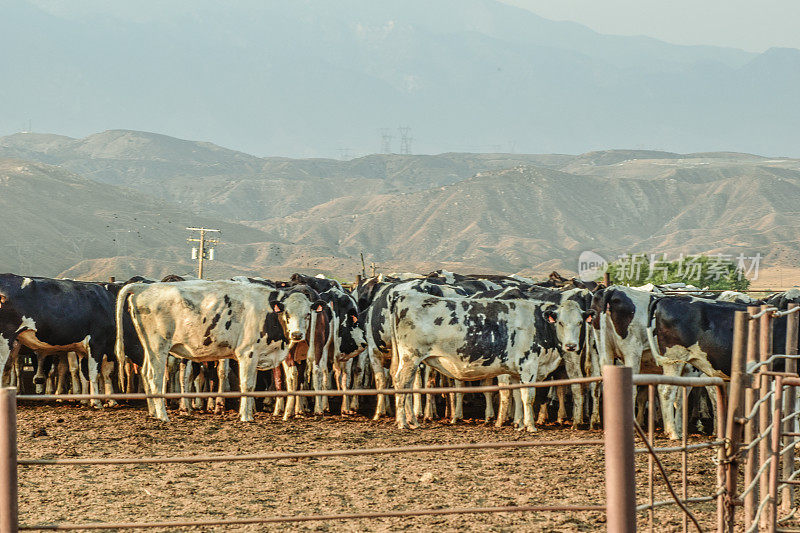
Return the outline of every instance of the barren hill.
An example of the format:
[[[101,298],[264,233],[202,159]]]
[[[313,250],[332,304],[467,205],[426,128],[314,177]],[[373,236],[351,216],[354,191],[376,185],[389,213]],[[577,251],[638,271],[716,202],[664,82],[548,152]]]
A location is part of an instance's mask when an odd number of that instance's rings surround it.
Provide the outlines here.
[[[677,254],[707,252],[764,256],[764,266],[788,268],[800,261],[800,161],[734,153],[679,154],[637,150],[613,150],[580,155],[446,154],[425,156],[373,155],[346,161],[319,159],[260,158],[211,145],[140,132],[113,131],[78,139],[50,135],[22,134],[0,139],[0,154],[18,159],[0,159],[0,224],[13,230],[0,233],[0,271],[87,278],[193,272],[184,226],[205,224],[224,229],[223,243],[208,273],[214,278],[246,273],[280,277],[295,271],[310,271],[350,278],[360,269],[359,253],[382,270],[430,270],[440,267],[463,271],[543,273],[553,269],[574,270],[579,252],[592,249],[609,259],[626,252]]]

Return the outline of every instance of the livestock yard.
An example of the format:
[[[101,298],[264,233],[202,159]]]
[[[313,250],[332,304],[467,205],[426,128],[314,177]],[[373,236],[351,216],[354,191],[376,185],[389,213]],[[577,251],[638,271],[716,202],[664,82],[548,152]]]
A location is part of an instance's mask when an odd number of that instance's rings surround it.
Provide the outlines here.
[[[262,530],[352,530],[611,531],[654,530],[780,531],[795,522],[797,418],[799,291],[765,294],[711,293],[689,288],[611,286],[553,275],[542,283],[518,277],[459,275],[439,270],[427,276],[369,277],[346,289],[333,280],[296,274],[287,282],[245,277],[213,282],[171,277],[160,282],[138,278],[125,283],[95,283],[0,275],[0,337],[9,387],[0,392],[0,527],[6,530]]]

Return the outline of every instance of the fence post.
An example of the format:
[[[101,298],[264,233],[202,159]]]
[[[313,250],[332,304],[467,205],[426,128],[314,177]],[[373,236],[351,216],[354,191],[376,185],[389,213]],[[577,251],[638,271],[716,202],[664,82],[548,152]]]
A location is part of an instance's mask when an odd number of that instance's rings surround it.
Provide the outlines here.
[[[782,426],[780,422],[783,416],[782,405],[783,405],[782,388],[783,388],[782,377],[778,376],[774,381],[774,406],[772,415],[773,425],[771,436],[770,448],[769,489],[769,502],[765,511],[766,519],[765,526],[768,531],[775,531],[777,523],[778,495],[778,487],[780,459]]]
[[[12,387],[0,389],[0,530],[4,533],[16,533],[18,529],[18,488],[17,465],[17,429],[16,406],[16,389]]]
[[[761,362],[767,361],[772,354],[772,334],[773,318],[770,312],[765,312],[760,319],[759,344],[759,356]],[[770,401],[764,401],[759,407],[759,435],[763,436],[769,428],[772,412]],[[773,380],[766,372],[772,370],[772,364],[767,364],[760,367],[759,397],[763,398],[770,393]],[[771,444],[769,438],[762,438],[758,444],[759,452],[758,468],[771,458]],[[769,472],[767,468],[761,474],[759,484],[759,502],[769,496]],[[762,528],[766,528],[768,523],[768,512],[762,512],[759,521]],[[762,312],[771,306],[764,304],[760,307]],[[773,424],[779,426],[780,420]],[[771,399],[775,402],[775,396]]]
[[[735,526],[735,512],[739,462],[738,455],[742,434],[743,425],[741,421],[744,409],[744,394],[747,386],[746,365],[746,356],[748,313],[744,311],[735,312],[732,360],[732,367],[730,385],[728,396],[728,408],[724,424],[725,448],[719,452],[724,453],[724,460],[719,463],[724,469],[723,477],[726,494],[721,497],[718,506],[718,530],[733,533]]]
[[[758,349],[759,331],[759,320],[748,318],[747,353],[747,365],[759,361]],[[744,485],[749,486],[755,476],[758,466],[758,447],[752,447],[747,454],[744,471]],[[759,492],[757,484],[754,489],[744,497],[744,505],[745,527],[748,528],[752,522],[757,505]],[[753,375],[750,375],[751,384],[745,391],[745,416],[750,414],[758,397],[758,383]],[[758,432],[758,410],[753,418],[744,422],[744,441],[748,444],[754,440]],[[751,305],[748,309],[748,315],[752,316],[758,313],[759,307]]]
[[[797,355],[798,331],[798,313],[787,314],[785,354],[790,355]],[[781,511],[786,514],[791,511],[794,501],[794,489],[792,484],[787,484],[782,492]],[[782,465],[784,478],[788,478],[794,470],[794,447],[790,447],[782,458]],[[796,390],[794,386],[788,386],[785,393],[784,414],[792,413],[795,409]],[[786,358],[786,373],[797,373],[797,359]],[[785,421],[783,430],[785,434],[795,432],[795,421],[793,418]],[[788,446],[795,437],[787,435],[784,439],[784,445]],[[788,311],[795,308],[799,305],[791,302],[788,306]]]
[[[632,368],[608,365],[603,367],[603,411],[605,448],[607,531],[615,533],[634,533],[636,529],[636,506],[635,473],[632,385]]]

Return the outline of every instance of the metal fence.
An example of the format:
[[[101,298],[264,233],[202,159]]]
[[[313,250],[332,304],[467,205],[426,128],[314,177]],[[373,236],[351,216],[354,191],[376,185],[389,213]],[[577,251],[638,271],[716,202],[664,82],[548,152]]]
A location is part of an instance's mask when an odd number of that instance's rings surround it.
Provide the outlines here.
[[[727,476],[727,512],[726,531],[734,531],[737,507],[743,507],[742,529],[748,533],[758,531],[797,531],[782,527],[796,514],[794,487],[800,483],[796,478],[800,473],[795,464],[795,447],[800,443],[797,425],[798,415],[796,388],[800,383],[797,372],[798,314],[800,307],[791,303],[785,312],[766,306],[748,308],[748,312],[737,312],[735,324],[730,398],[731,403],[727,419],[728,429],[726,434],[727,458],[729,469]],[[773,355],[774,328],[778,319],[785,319],[785,354]],[[738,492],[738,471],[740,464],[743,468],[742,490]]]
[[[689,507],[702,502],[717,501],[717,522],[721,529],[728,510],[724,485],[727,451],[724,424],[720,423],[717,437],[697,444],[687,444],[687,416],[683,417],[683,440],[680,446],[654,447],[654,420],[651,406],[647,434],[635,423],[632,390],[635,384],[648,387],[652,407],[656,385],[678,386],[685,391],[692,387],[716,387],[719,417],[724,413],[727,400],[722,380],[718,378],[672,378],[655,375],[632,375],[630,367],[605,367],[602,377],[604,433],[602,439],[532,440],[374,448],[320,450],[300,452],[280,452],[246,455],[204,455],[165,457],[91,457],[40,459],[17,456],[16,411],[18,400],[39,401],[58,399],[93,399],[140,400],[149,398],[144,394],[86,395],[17,395],[14,389],[0,389],[0,434],[0,531],[43,530],[166,528],[302,522],[483,513],[559,512],[605,511],[608,531],[620,532],[635,531],[638,513],[648,513],[651,529],[655,510],[672,504],[685,510],[684,529],[694,517]],[[40,468],[52,465],[109,465],[155,463],[203,463],[237,461],[268,461],[328,457],[348,457],[362,455],[437,453],[454,450],[482,450],[565,446],[604,446],[606,482],[606,501],[560,505],[538,505],[394,510],[354,513],[139,522],[102,522],[33,524],[18,524],[18,464],[29,468]],[[215,393],[156,394],[148,396],[158,398],[260,397],[369,395],[397,393],[395,389],[380,390],[312,391],[280,392],[276,391]],[[717,449],[717,483],[688,494],[687,475],[687,459],[689,452]],[[422,394],[469,393],[593,383],[601,378],[584,378],[511,385],[409,389],[401,392]],[[635,458],[637,454],[648,454],[648,501],[637,507],[636,493]],[[675,491],[663,470],[659,456],[673,453],[682,453],[682,473],[680,494]],[[657,466],[674,498],[660,501],[654,499]],[[644,441],[644,448],[635,448],[635,432],[637,428]]]

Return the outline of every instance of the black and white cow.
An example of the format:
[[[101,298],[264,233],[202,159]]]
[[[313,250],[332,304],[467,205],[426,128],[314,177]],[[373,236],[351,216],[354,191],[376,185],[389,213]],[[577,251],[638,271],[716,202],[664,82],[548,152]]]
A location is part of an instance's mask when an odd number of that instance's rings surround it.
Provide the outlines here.
[[[412,291],[404,291],[393,294],[390,308],[391,320],[394,378],[395,387],[398,391],[395,401],[397,424],[401,429],[417,425],[416,416],[406,395],[400,392],[413,384],[419,364],[423,363],[452,378],[467,381],[478,380],[508,374],[514,382],[534,382],[540,377],[540,357],[559,348],[553,325],[548,323],[545,313],[555,309],[555,305],[524,300],[510,300],[451,298],[443,298]],[[529,389],[521,389],[525,426],[530,432],[535,430]]]
[[[368,360],[373,372],[377,389],[386,389],[386,377],[383,366],[391,360],[391,328],[389,304],[392,293],[410,291],[437,296],[468,296],[466,290],[427,279],[416,279],[408,281],[384,281],[380,278],[369,278],[357,286],[354,294],[364,326],[367,347],[359,361],[359,367],[365,368]],[[374,420],[386,414],[385,395],[378,395]]]
[[[621,360],[625,366],[631,367],[634,374],[643,373],[661,373],[662,370],[654,358],[648,337],[650,303],[657,297],[654,293],[626,286],[614,285],[594,291],[591,307],[595,317],[592,322],[597,338],[598,362],[597,373],[606,365],[613,365],[615,360]],[[672,389],[665,386],[658,386],[665,432],[671,438],[678,438],[678,432],[675,425],[674,410],[671,403]],[[600,426],[599,413],[593,413],[590,423],[592,427]],[[635,386],[632,392],[635,402],[637,392]]]
[[[114,295],[101,284],[68,280],[61,280],[38,277],[25,277],[12,274],[0,274],[0,381],[4,369],[10,359],[15,359],[20,346],[24,346],[36,352],[39,357],[55,354],[73,352],[87,359],[87,371],[92,395],[99,393],[98,376],[105,358],[110,358],[113,350],[115,332],[114,311]],[[106,364],[106,393],[112,392],[109,368]],[[95,399],[92,404],[99,408],[100,403]]]
[[[204,361],[234,358],[238,362],[240,387],[243,392],[254,391],[257,367],[275,368],[286,357],[283,351],[274,349],[276,344],[291,344],[305,340],[312,314],[322,309],[324,302],[312,302],[303,294],[296,292],[283,299],[281,292],[263,285],[233,281],[207,281],[198,280],[174,283],[131,284],[121,289],[117,302],[116,315],[120,324],[126,301],[144,351],[143,377],[147,392],[160,392],[163,388],[164,372],[169,354],[194,361]],[[150,414],[164,421],[169,420],[163,399],[151,399],[148,403]],[[253,397],[242,398],[240,416],[242,421],[253,421]],[[117,329],[116,355],[121,366],[126,357],[122,331]]]

